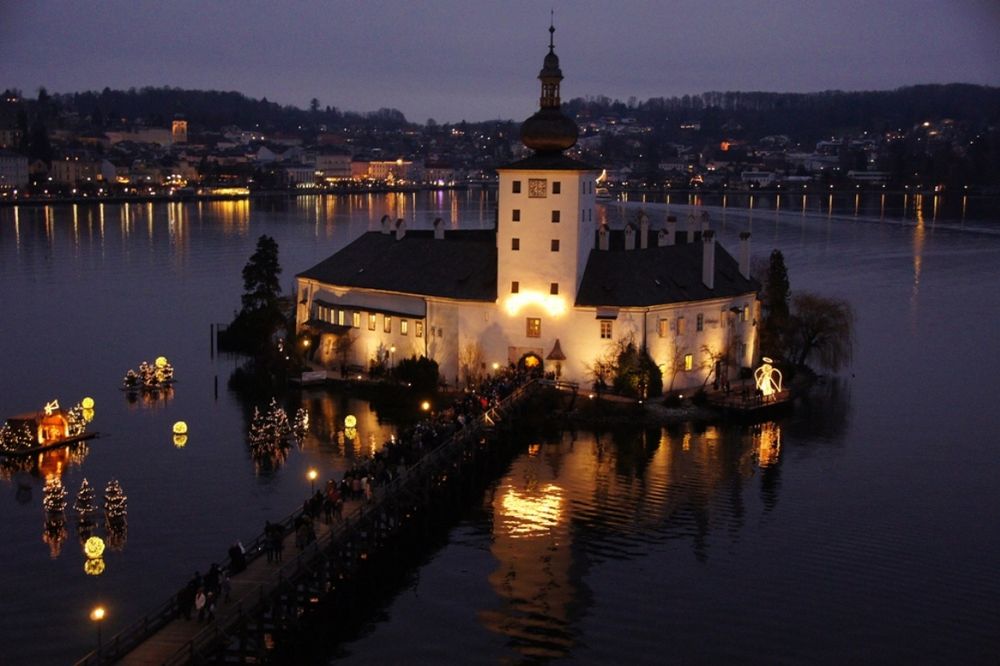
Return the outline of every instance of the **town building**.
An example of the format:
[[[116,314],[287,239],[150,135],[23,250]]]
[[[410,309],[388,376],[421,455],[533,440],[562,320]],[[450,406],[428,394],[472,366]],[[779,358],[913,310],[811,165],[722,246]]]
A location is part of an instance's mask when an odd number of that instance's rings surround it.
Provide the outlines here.
[[[8,150],[0,149],[0,190],[13,189],[24,187],[28,184],[29,178],[28,157]]]
[[[432,230],[409,230],[405,221],[383,217],[380,230],[366,233],[329,258],[296,276],[296,331],[309,337],[312,363],[336,369],[394,363],[414,355],[436,360],[444,380],[459,382],[511,363],[536,366],[563,379],[590,384],[594,366],[625,341],[646,349],[663,374],[665,388],[698,387],[713,377],[734,376],[739,368],[752,366],[756,340],[757,283],[749,277],[749,233],[742,234],[738,262],[719,245],[704,216],[692,217],[681,227],[670,217],[656,230],[646,217],[615,230],[600,222],[595,199],[597,170],[566,155],[576,143],[579,129],[560,109],[561,70],[550,35],[550,45],[541,72],[541,108],[521,125],[521,141],[532,154],[499,169],[497,228],[490,230],[446,229],[443,220],[435,220]]]

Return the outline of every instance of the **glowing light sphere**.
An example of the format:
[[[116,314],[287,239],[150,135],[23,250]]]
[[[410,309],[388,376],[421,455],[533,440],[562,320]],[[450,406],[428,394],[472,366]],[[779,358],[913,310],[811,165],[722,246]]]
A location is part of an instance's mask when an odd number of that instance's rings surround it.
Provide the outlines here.
[[[87,575],[94,576],[98,576],[104,573],[106,566],[104,560],[101,558],[95,558],[93,559],[87,559],[84,563],[84,571]],[[104,613],[103,609],[100,609],[100,617],[94,617],[98,609],[95,609],[91,615],[91,619],[97,621],[104,618]]]
[[[422,411],[429,411],[431,407],[430,402],[425,400],[421,403],[420,407]]]
[[[346,428],[355,428],[357,424],[357,418],[353,415],[349,415],[345,417],[344,422]]]
[[[154,363],[156,368],[162,369],[168,365],[168,360],[165,356],[160,356],[155,359]]]
[[[173,443],[175,447],[180,448],[184,448],[188,441],[188,435],[184,434],[174,434],[173,437]]]
[[[105,549],[105,543],[99,536],[90,536],[84,544],[84,553],[88,559],[96,559],[101,558]]]
[[[172,432],[176,435],[185,435],[188,431],[188,427],[185,421],[177,421],[173,426]]]
[[[84,397],[81,401],[81,407],[85,410],[93,410],[95,406],[95,400],[91,397]]]

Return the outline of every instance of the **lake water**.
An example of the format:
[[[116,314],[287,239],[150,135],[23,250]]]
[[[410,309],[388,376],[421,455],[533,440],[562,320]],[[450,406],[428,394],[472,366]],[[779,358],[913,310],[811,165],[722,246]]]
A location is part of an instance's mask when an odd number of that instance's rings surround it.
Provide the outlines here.
[[[334,661],[504,663],[543,659],[612,663],[712,662],[795,663],[995,663],[1000,656],[1000,526],[992,513],[1000,503],[995,328],[1000,319],[1000,219],[991,200],[840,195],[832,202],[825,194],[797,197],[704,199],[723,244],[734,249],[738,232],[750,229],[755,255],[783,250],[793,288],[847,298],[856,308],[855,363],[841,378],[827,380],[792,416],[754,428],[685,426],[648,430],[580,431],[526,441],[507,474],[491,487],[363,633],[330,656]],[[31,470],[5,469],[0,477],[0,540],[3,663],[66,663],[97,643],[86,613],[99,600],[109,608],[105,637],[151,610],[198,570],[298,506],[308,490],[307,467],[335,476],[394,430],[363,402],[314,391],[288,399],[308,406],[313,434],[275,470],[255,467],[244,442],[249,407],[225,388],[235,359],[210,356],[210,324],[230,320],[242,290],[240,272],[261,233],[278,240],[284,284],[389,214],[422,228],[438,217],[461,228],[488,228],[494,223],[495,195],[476,191],[245,202],[0,209],[0,414],[9,415],[36,409],[55,397],[66,407],[89,395],[98,403],[92,428],[102,433],[81,461],[51,456]],[[71,519],[57,555],[43,539],[42,476],[58,471],[72,499],[84,476],[99,490],[116,477],[129,497],[128,537],[122,549],[105,553],[105,573],[89,577]],[[129,402],[118,388],[124,371],[162,354],[172,360],[179,380],[170,399]],[[671,197],[670,203],[610,203],[603,208],[608,220],[630,219],[644,207],[655,226],[668,213],[686,216],[688,197]],[[332,435],[347,413],[359,417],[360,445],[345,449]],[[169,429],[179,419],[191,427],[188,445],[176,448]]]

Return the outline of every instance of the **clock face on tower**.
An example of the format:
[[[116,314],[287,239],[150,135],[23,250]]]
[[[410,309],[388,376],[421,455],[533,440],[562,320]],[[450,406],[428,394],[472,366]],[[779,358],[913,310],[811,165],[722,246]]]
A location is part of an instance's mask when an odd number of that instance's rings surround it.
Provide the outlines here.
[[[545,198],[547,195],[547,179],[537,179],[533,178],[528,180],[528,194],[529,198]]]

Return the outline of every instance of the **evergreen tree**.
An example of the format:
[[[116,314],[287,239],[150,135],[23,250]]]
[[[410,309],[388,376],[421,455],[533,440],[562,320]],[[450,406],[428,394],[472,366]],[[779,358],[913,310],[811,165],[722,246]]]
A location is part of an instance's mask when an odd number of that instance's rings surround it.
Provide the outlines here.
[[[90,515],[96,511],[95,500],[95,491],[89,483],[84,477],[79,490],[73,508],[81,522],[89,520]]]
[[[67,412],[67,417],[69,432],[69,436],[74,437],[84,434],[87,422],[83,412],[82,404],[78,403]]]
[[[779,358],[784,356],[786,344],[784,339],[789,323],[789,300],[790,292],[788,276],[783,256],[780,250],[774,249],[771,253],[766,273],[763,279],[762,300],[762,320],[760,332],[761,353],[765,356]]]
[[[106,524],[109,530],[122,527],[124,526],[127,520],[127,498],[117,480],[113,479],[106,485],[104,499],[104,504]]]
[[[43,506],[46,512],[51,515],[56,514],[62,514],[66,506],[66,491],[60,479],[52,474],[46,481],[43,492]]]

